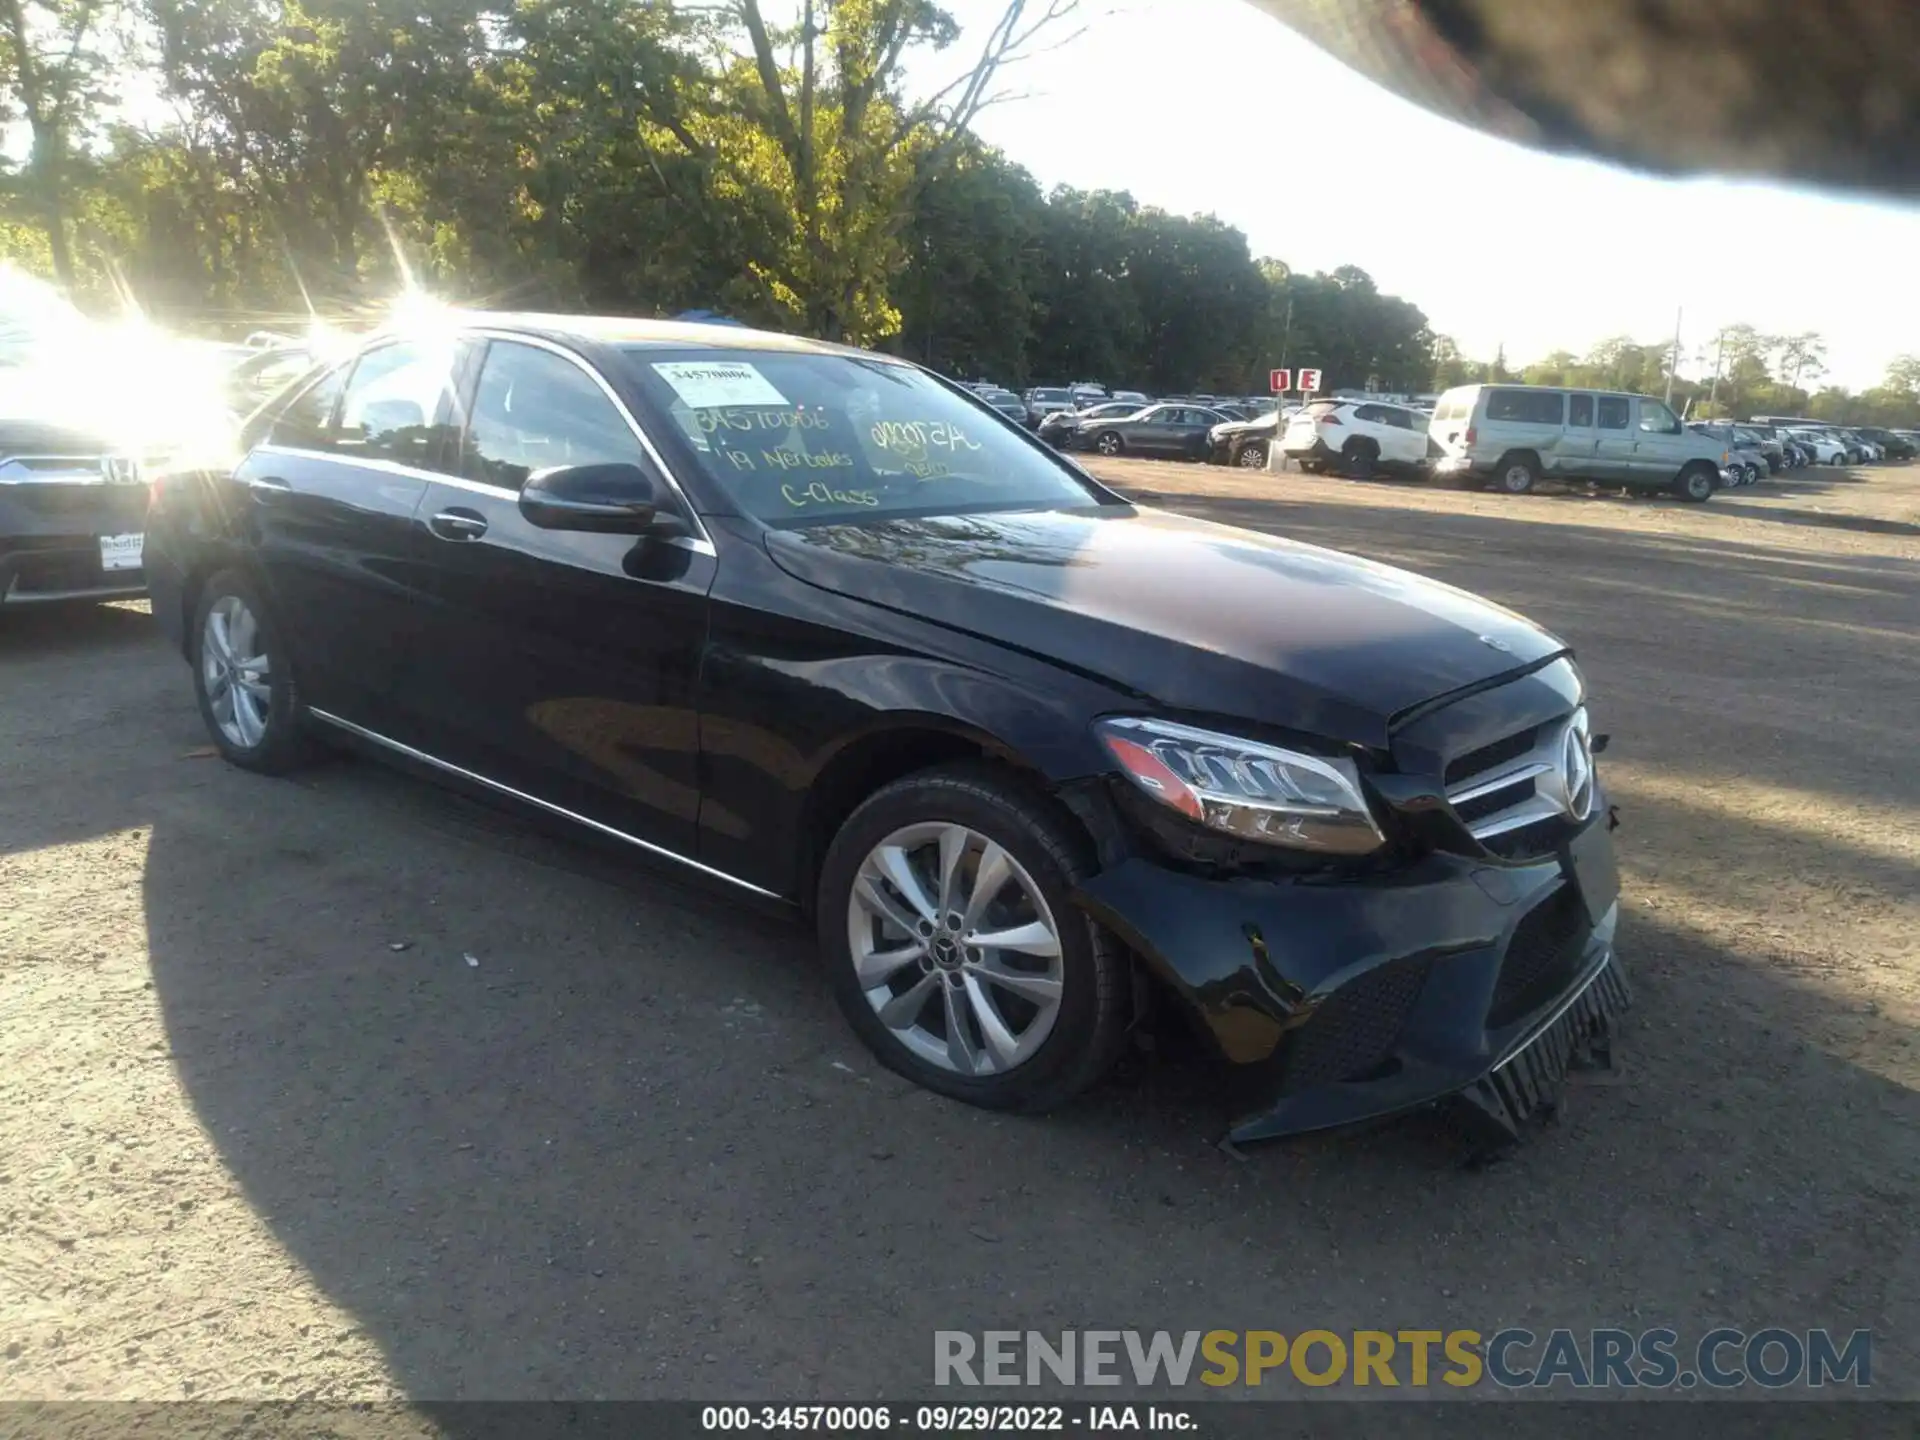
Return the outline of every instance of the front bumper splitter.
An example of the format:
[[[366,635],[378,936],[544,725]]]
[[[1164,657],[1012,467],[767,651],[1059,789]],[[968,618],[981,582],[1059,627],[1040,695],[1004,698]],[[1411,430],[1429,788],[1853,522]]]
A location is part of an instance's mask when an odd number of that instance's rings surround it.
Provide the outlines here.
[[[1603,965],[1487,1074],[1459,1093],[1467,1113],[1477,1118],[1485,1139],[1499,1145],[1517,1139],[1525,1122],[1535,1116],[1554,1112],[1570,1070],[1612,1068],[1611,1044],[1614,1021],[1631,1005],[1631,992],[1624,973],[1610,950]]]

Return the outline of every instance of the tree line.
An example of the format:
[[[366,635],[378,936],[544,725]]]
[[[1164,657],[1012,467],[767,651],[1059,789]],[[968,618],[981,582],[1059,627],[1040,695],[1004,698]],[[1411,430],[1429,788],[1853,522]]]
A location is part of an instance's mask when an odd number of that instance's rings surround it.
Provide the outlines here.
[[[1386,294],[1358,267],[1308,274],[1252,252],[1244,233],[1212,216],[1172,215],[1117,192],[1042,187],[971,130],[1023,58],[1073,38],[1080,0],[1003,0],[990,25],[966,32],[933,0],[0,0],[0,113],[31,143],[0,162],[0,254],[95,306],[135,301],[154,320],[207,334],[368,314],[408,282],[462,304],[660,314],[707,309],[760,325],[895,350],[948,372],[1017,384],[1092,379],[1154,391],[1259,392],[1270,366],[1318,366],[1329,388],[1440,389],[1455,374],[1508,376],[1503,357],[1475,367],[1407,300]],[[1540,366],[1626,372],[1633,345],[1620,340],[1584,359],[1551,355]],[[1746,356],[1730,363],[1727,403],[1759,391]]]

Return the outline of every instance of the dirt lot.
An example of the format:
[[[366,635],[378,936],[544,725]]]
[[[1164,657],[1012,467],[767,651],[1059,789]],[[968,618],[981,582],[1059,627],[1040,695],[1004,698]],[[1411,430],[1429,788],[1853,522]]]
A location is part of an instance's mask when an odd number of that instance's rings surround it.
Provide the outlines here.
[[[927,1097],[877,1071],[834,1015],[801,936],[773,921],[370,764],[333,761],[293,782],[261,781],[206,758],[185,672],[139,606],[0,616],[0,1390],[6,1397],[866,1397],[927,1391],[935,1328],[1641,1326],[1874,1326],[1880,1393],[1920,1394],[1920,1049],[1920,764],[1920,465],[1724,495],[1706,507],[1579,496],[1500,497],[1120,462],[1102,472],[1183,510],[1361,552],[1491,594],[1570,636],[1590,676],[1623,825],[1624,953],[1638,990],[1618,1077],[1574,1091],[1564,1119],[1495,1169],[1469,1172],[1429,1122],[1223,1155],[1210,1072],[1194,1061],[1137,1065],[1084,1105],[1048,1120],[999,1119]]]

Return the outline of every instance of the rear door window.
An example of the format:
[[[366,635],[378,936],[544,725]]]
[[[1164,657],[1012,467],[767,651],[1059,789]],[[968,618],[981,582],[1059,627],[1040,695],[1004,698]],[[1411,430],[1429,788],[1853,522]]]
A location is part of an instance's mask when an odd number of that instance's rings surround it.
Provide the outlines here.
[[[1486,412],[1487,420],[1549,425],[1563,424],[1564,398],[1562,392],[1513,389],[1497,389],[1489,394]]]
[[[1590,428],[1594,425],[1594,399],[1591,395],[1575,394],[1568,397],[1569,407],[1568,425],[1575,427]]]

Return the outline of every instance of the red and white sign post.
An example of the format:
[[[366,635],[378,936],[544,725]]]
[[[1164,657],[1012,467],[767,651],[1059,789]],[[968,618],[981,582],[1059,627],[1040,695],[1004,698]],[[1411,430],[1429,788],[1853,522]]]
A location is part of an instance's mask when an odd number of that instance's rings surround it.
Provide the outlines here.
[[[1297,372],[1297,388],[1302,395],[1310,395],[1318,392],[1321,387],[1322,372],[1317,369],[1302,369]]]
[[[1277,369],[1270,370],[1270,391],[1276,395],[1283,394],[1290,389],[1291,372],[1287,369]]]

